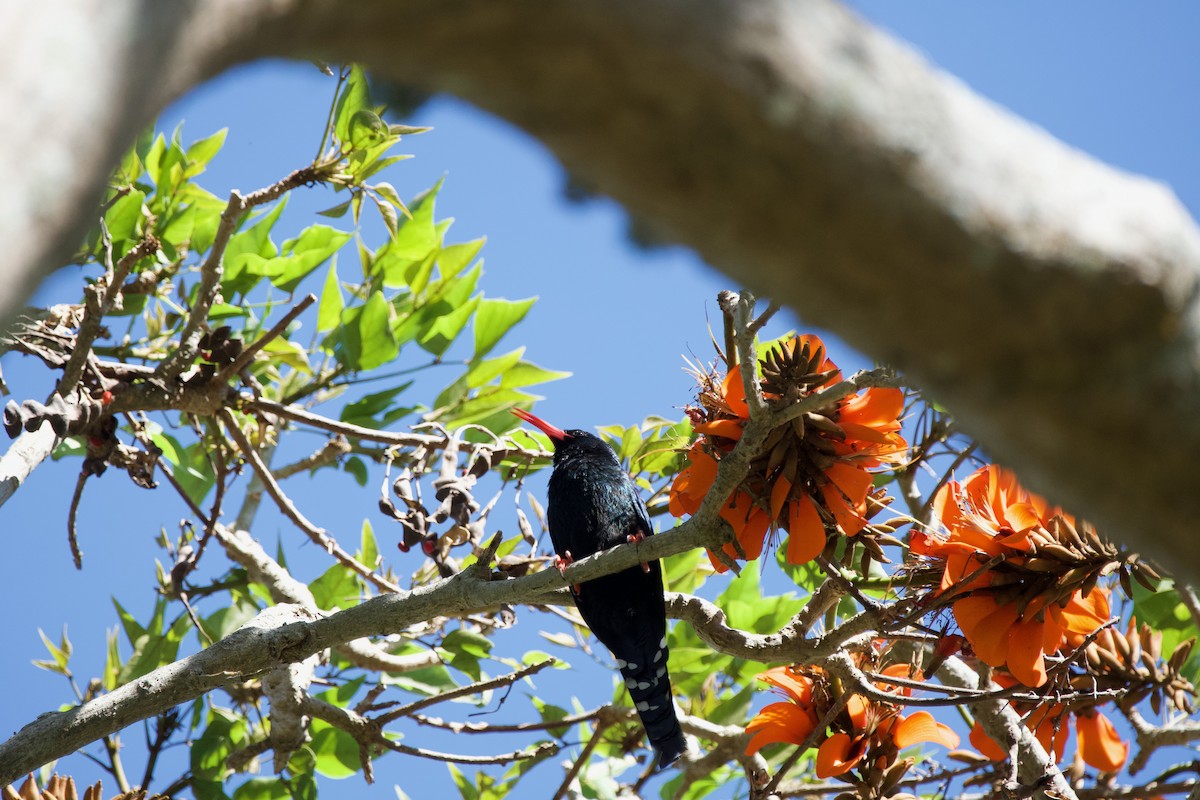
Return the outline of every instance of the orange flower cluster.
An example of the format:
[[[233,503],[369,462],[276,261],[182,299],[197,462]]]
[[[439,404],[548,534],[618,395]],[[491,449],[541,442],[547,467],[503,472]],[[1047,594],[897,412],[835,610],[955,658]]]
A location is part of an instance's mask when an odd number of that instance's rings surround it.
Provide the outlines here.
[[[747,478],[731,494],[719,513],[733,527],[741,553],[731,543],[724,548],[730,558],[758,559],[769,531],[780,527],[788,531],[786,556],[792,564],[804,564],[822,553],[829,530],[853,537],[867,524],[867,498],[874,480],[870,469],[902,461],[908,445],[899,433],[904,400],[901,390],[873,388],[804,414],[769,433],[762,454],[752,462]],[[716,477],[718,463],[739,441],[749,417],[740,367],[733,367],[721,380],[709,375],[701,376],[700,409],[694,411],[694,430],[701,435],[688,451],[688,465],[676,478],[670,490],[669,509],[676,517],[696,513]],[[769,404],[777,410],[842,379],[837,366],[825,356],[824,344],[814,335],[796,336],[769,353],[763,363],[762,389]],[[713,566],[721,572],[726,568],[710,553]]]
[[[1052,754],[1057,763],[1062,760],[1070,730],[1070,720],[1074,717],[1078,752],[1085,763],[1103,772],[1116,772],[1125,764],[1130,746],[1123,741],[1108,718],[1093,707],[1072,711],[1060,704],[1047,702],[1033,707],[1022,706],[1020,710],[1025,714],[1025,724],[1033,733],[1048,754]],[[994,761],[1002,761],[1008,758],[1007,750],[987,735],[977,721],[969,735],[969,741],[979,753]],[[996,673],[992,679],[1005,688],[1016,684],[1016,680],[1004,673]]]
[[[831,725],[832,733],[820,732],[815,775],[826,778],[842,775],[858,767],[864,784],[877,786],[886,797],[911,765],[911,761],[897,763],[899,750],[918,743],[930,742],[956,748],[960,739],[952,730],[922,710],[905,717],[893,706],[868,700],[853,694]],[[746,727],[753,735],[745,753],[752,755],[766,745],[781,742],[804,745],[833,706],[835,693],[828,674],[818,667],[777,667],[758,676],[782,692],[789,699],[766,706]],[[894,664],[882,672],[887,675],[910,677],[910,667],[905,664]]]
[[[1096,587],[1096,581],[1113,563],[1087,540],[1096,535],[1087,527],[1081,536],[1075,519],[1020,486],[1012,473],[994,465],[985,466],[961,483],[952,480],[935,496],[934,511],[948,535],[934,537],[914,530],[910,542],[914,554],[944,560],[941,591],[954,591],[953,612],[958,625],[980,659],[995,667],[1005,666],[1022,683],[1035,688],[1047,682],[1045,657],[1065,646],[1076,646],[1108,622],[1110,614],[1108,591]]]

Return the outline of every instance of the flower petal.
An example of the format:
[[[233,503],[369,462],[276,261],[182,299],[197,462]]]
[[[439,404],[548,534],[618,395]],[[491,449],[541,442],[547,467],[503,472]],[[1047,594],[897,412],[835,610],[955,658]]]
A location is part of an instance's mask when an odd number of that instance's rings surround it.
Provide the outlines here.
[[[759,679],[769,683],[783,690],[797,702],[803,705],[811,702],[813,687],[812,679],[795,673],[787,666],[770,669],[758,675]]]
[[[787,559],[789,563],[799,565],[807,563],[820,555],[826,544],[826,534],[824,525],[811,499],[805,494],[797,498],[793,497],[789,503],[789,511],[787,523],[788,536],[787,547]]]
[[[991,595],[982,594],[969,596],[955,602],[953,607],[955,618],[979,658],[992,666],[1001,666],[1005,663],[1008,647],[1008,632],[1016,621],[1017,613],[1015,607],[1010,604],[999,606]]]
[[[893,730],[893,738],[897,746],[902,749],[917,743],[928,742],[940,744],[951,749],[956,748],[960,741],[958,736],[947,726],[935,720],[929,712],[923,711],[918,711],[902,719]]]
[[[1063,609],[1054,604],[1049,607],[1049,612],[1064,630],[1085,636],[1090,634],[1108,622],[1110,611],[1107,593],[1103,589],[1095,588],[1085,597],[1076,592]]]
[[[731,413],[743,419],[749,419],[748,406],[746,402],[743,382],[740,373],[740,365],[729,370],[722,383],[723,398]]]
[[[714,420],[694,426],[695,433],[713,436],[717,436],[737,441],[742,437],[744,420],[725,418]]]
[[[770,504],[770,517],[772,522],[779,521],[785,504],[791,492],[792,484],[788,479],[781,474],[776,477],[774,484],[771,489]]]
[[[803,744],[811,733],[816,723],[811,714],[796,704],[788,702],[781,702],[768,705],[754,717],[746,727],[747,732],[754,733],[746,749],[746,755],[752,755],[766,745],[778,742],[786,742],[798,745]]]
[[[1007,637],[1007,666],[1010,672],[1026,686],[1037,687],[1045,683],[1047,676],[1044,660],[1043,639],[1045,633],[1044,629],[1049,623],[1030,618],[1016,622],[1010,627]]]
[[[980,754],[994,761],[1004,761],[1009,757],[1005,749],[985,732],[979,722],[976,722],[969,734],[969,742]]]
[[[1103,772],[1115,772],[1123,766],[1128,755],[1129,745],[1120,738],[1110,720],[1101,713],[1092,710],[1078,713],[1076,717],[1076,730],[1080,755],[1086,763]]]
[[[895,388],[886,388],[870,387],[860,394],[849,397],[842,405],[839,411],[839,422],[845,421],[871,427],[887,429],[891,425],[893,430],[899,427],[898,418],[903,411],[904,403],[904,395],[902,390]]]
[[[853,768],[860,761],[865,750],[861,745],[852,740],[848,734],[839,732],[832,735],[819,747],[815,771],[818,778],[827,778],[843,774]]]

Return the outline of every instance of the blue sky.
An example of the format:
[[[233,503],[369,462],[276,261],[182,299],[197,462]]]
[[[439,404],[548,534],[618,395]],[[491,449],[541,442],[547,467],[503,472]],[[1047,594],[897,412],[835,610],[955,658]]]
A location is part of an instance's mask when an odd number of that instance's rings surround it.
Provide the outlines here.
[[[506,345],[528,345],[527,358],[547,367],[571,370],[573,378],[546,386],[536,412],[563,428],[636,422],[653,413],[676,418],[693,393],[681,356],[710,357],[706,319],[719,323],[713,297],[730,283],[683,248],[637,251],[624,238],[624,214],[608,200],[573,206],[562,201],[563,174],[544,148],[516,129],[451,99],[435,99],[409,121],[434,126],[434,132],[406,139],[404,151],[416,155],[389,178],[408,197],[445,178],[437,212],[455,218],[452,240],[487,236],[483,289],[493,296],[541,298]],[[1101,160],[1169,183],[1194,216],[1200,208],[1200,159],[1197,155],[1200,75],[1194,40],[1200,28],[1200,5],[1179,2],[1150,5],[1108,2],[902,3],[860,0],[853,5],[979,91]],[[173,526],[184,511],[165,492],[144,493],[113,475],[89,485],[80,522],[86,569],[74,572],[65,543],[66,509],[78,463],[48,464],[0,512],[0,543],[9,613],[0,616],[0,675],[9,688],[0,707],[0,736],[69,699],[62,679],[29,667],[29,659],[41,657],[38,627],[54,637],[68,624],[82,681],[101,668],[105,629],[116,623],[109,596],[144,614],[152,601],[154,538],[160,525]],[[308,64],[270,62],[237,69],[200,88],[165,112],[159,126],[169,131],[182,119],[187,141],[229,126],[228,142],[203,183],[216,194],[265,186],[311,158],[328,105],[332,82]],[[383,536],[384,523],[374,511],[374,486],[359,493],[343,481],[335,492],[306,495],[306,514],[333,530],[355,533],[368,516]],[[19,397],[44,395],[49,386],[37,368],[6,357],[5,378]],[[594,689],[548,680],[543,690],[577,694],[589,705],[608,699],[608,679],[600,672]],[[60,273],[38,294],[41,302],[75,301],[78,277]],[[298,546],[297,534],[268,513],[255,533],[266,542]],[[393,759],[371,796],[390,796],[399,771],[414,768],[410,760]],[[302,212],[332,205],[319,196],[296,198],[285,219],[306,222]],[[363,794],[357,778],[333,786],[327,797]],[[838,363],[849,370],[869,363],[862,356],[834,349]],[[92,766],[78,758],[63,769],[94,776]],[[422,774],[444,782],[445,769],[421,766]]]

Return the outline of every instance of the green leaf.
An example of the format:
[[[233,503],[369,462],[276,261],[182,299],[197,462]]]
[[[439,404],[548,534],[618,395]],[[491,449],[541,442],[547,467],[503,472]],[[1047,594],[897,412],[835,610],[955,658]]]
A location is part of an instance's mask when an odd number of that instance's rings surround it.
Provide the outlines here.
[[[105,215],[105,224],[119,256],[132,247],[140,238],[140,229],[144,219],[143,206],[146,194],[138,189],[132,189],[113,204]]]
[[[351,127],[354,116],[360,111],[369,108],[369,93],[366,77],[361,67],[354,65],[351,69],[345,84],[335,106],[334,125],[334,134],[339,141],[346,145],[351,142]]]
[[[394,238],[387,247],[391,255],[398,258],[414,261],[423,259],[440,244],[441,238],[434,223],[435,201],[442,184],[440,180],[433,187],[417,196],[408,206],[410,216],[401,224]]]
[[[347,608],[358,604],[361,598],[361,589],[356,575],[348,568],[339,564],[333,564],[323,574],[309,584],[317,606],[322,609]]]
[[[446,764],[457,789],[459,790],[462,800],[480,800],[479,794],[474,785],[459,769],[452,764]]]
[[[323,225],[312,225],[305,229],[298,237],[285,242],[282,249],[285,255],[272,260],[267,274],[273,285],[289,292],[293,291],[301,280],[334,255],[354,235]]]
[[[525,352],[525,348],[521,347],[506,354],[495,358],[473,363],[465,376],[466,386],[470,388],[478,388],[483,386],[515,366]]]
[[[344,202],[324,210],[316,212],[320,215],[330,218],[340,218],[344,216],[351,207],[352,200],[349,199]]]
[[[573,373],[566,371],[549,370],[527,361],[522,361],[505,372],[501,379],[500,386],[504,388],[517,388],[545,383],[570,377]]]
[[[372,186],[375,192],[381,196],[397,210],[407,218],[411,218],[411,213],[406,205],[402,200],[394,186],[388,182],[379,182]]]
[[[357,369],[370,370],[394,360],[399,352],[399,346],[393,333],[392,326],[393,309],[383,296],[382,292],[377,290],[370,297],[364,307],[357,326],[360,350]]]
[[[524,318],[536,300],[532,298],[516,301],[493,298],[488,298],[481,301],[477,310],[474,326],[474,359],[478,359],[492,350],[503,336],[514,326]]]
[[[533,704],[538,712],[541,722],[557,722],[569,716],[569,712],[565,709],[556,705],[546,703],[539,698],[535,696],[530,698]],[[569,726],[547,728],[547,732],[557,738],[562,738],[567,732]]]
[[[287,204],[288,195],[284,195],[277,204],[251,227],[234,234],[230,239],[224,258],[224,270],[221,283],[223,296],[231,300],[235,294],[243,294],[251,290],[266,274],[266,263],[278,255],[278,249],[270,237],[270,233]]]
[[[52,452],[52,460],[56,461],[66,457],[81,456],[86,455],[86,446],[80,438],[75,436],[69,436],[59,441]]]
[[[664,588],[669,587],[669,591],[691,594],[704,582],[704,574],[701,570],[701,563],[704,558],[703,551],[696,549],[668,557],[660,562],[663,566],[663,576]]]
[[[1151,591],[1135,581],[1133,585],[1134,590],[1132,614],[1136,619],[1162,634],[1161,648],[1164,659],[1169,657],[1181,643],[1191,638],[1200,638],[1200,631],[1178,592],[1173,587],[1173,583],[1168,579],[1160,583],[1157,591]],[[1180,671],[1194,682],[1200,674],[1200,655],[1195,647],[1192,652]]]
[[[561,659],[555,658],[544,651],[538,650],[530,650],[525,653],[522,658],[522,664],[528,666],[544,662],[553,658],[555,662],[550,666],[555,669],[570,669],[570,665]]]
[[[486,238],[481,238],[465,243],[457,243],[443,247],[438,254],[437,261],[443,280],[456,276],[470,265],[486,242]]]
[[[312,373],[311,367],[308,361],[308,349],[297,342],[280,337],[269,341],[262,348],[260,353],[268,357],[268,363],[275,367],[288,366],[302,373],[308,374]]]
[[[187,614],[180,614],[164,632],[163,621],[166,605],[165,598],[159,598],[151,621],[145,629],[138,625],[126,611],[114,600],[128,636],[131,632],[140,631],[137,636],[131,639],[133,654],[123,666],[117,678],[117,683],[123,685],[175,660],[182,640],[191,627],[191,621]]]
[[[182,456],[179,463],[179,469],[175,469],[175,479],[194,502],[201,503],[215,482],[215,476],[203,442],[196,442],[187,447]]]
[[[474,632],[461,629],[452,630],[443,640],[442,647],[452,653],[465,653],[480,658],[485,658],[489,656],[493,643],[489,638]]]
[[[385,684],[394,685],[414,693],[426,696],[432,696],[457,687],[456,683],[446,667],[440,665],[406,672],[402,674],[385,674],[382,679]],[[417,652],[415,647],[408,652]]]
[[[406,414],[411,412],[412,408],[397,409],[392,400],[411,386],[413,382],[409,381],[400,385],[375,393],[369,394],[343,407],[340,417],[341,421],[370,428],[382,428],[391,421],[388,417],[393,417],[392,411],[399,410]]]
[[[387,126],[376,112],[368,108],[360,108],[351,115],[348,128],[349,141],[354,148],[363,148],[375,146],[389,139],[390,137]]]
[[[116,627],[106,631],[106,657],[102,680],[106,690],[111,691],[117,688],[121,664],[118,635]]]
[[[336,257],[330,265],[318,308],[317,332],[323,332],[333,329],[338,323],[341,314],[344,308],[344,300],[337,274],[336,265]]]
[[[187,148],[186,157],[188,165],[185,175],[191,177],[201,174],[206,166],[221,149],[226,139],[228,128],[224,128],[211,135],[195,142]]]
[[[369,474],[365,463],[359,456],[352,456],[346,460],[343,466],[344,471],[352,475],[360,487],[364,487],[368,484]]]
[[[357,774],[361,766],[357,742],[348,733],[332,726],[319,719],[314,719],[311,724],[312,737],[310,746],[315,757],[315,771],[324,777],[336,779],[344,778]]]
[[[159,430],[151,433],[151,439],[158,448],[162,451],[162,455],[174,466],[178,466],[184,458],[186,451],[176,438]]]
[[[370,521],[364,518],[360,538],[360,548],[355,557],[361,563],[371,569],[375,569],[379,563],[380,556],[376,539]]]
[[[253,778],[240,785],[233,793],[232,800],[287,800],[291,795],[284,781],[277,777],[263,778]]]
[[[311,772],[298,772],[294,765],[297,760],[297,756],[304,756],[309,751],[303,750],[298,750],[296,755],[289,763],[289,769],[293,774],[292,780],[287,784],[292,800],[317,800],[318,793],[315,780]]]
[[[451,310],[434,318],[432,322],[417,339],[418,345],[435,356],[442,357],[469,322],[479,303],[479,298],[473,298],[460,305],[451,306]]]
[[[253,604],[244,599],[240,602],[236,602],[217,610],[203,620],[204,631],[214,640],[219,640],[236,630],[256,615],[260,610]]]
[[[67,630],[65,624],[60,642],[57,646],[39,627],[38,632],[43,643],[51,655],[52,661],[34,660],[33,664],[40,668],[66,676],[71,675],[68,664],[73,648],[67,636]]]

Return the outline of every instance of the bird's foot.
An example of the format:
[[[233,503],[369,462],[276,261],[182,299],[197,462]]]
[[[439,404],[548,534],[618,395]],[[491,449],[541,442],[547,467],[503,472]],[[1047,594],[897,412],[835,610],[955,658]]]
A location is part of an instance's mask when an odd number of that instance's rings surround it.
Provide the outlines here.
[[[635,534],[631,534],[627,536],[627,541],[630,543],[639,543],[645,540],[646,536],[644,532],[640,531]],[[646,562],[642,562],[641,566],[644,573],[650,573],[650,565]]]
[[[575,562],[569,550],[560,556],[556,556],[554,563],[559,572],[565,577],[565,569]],[[573,594],[577,596],[580,594],[581,588],[579,584],[571,584],[570,587]]]

